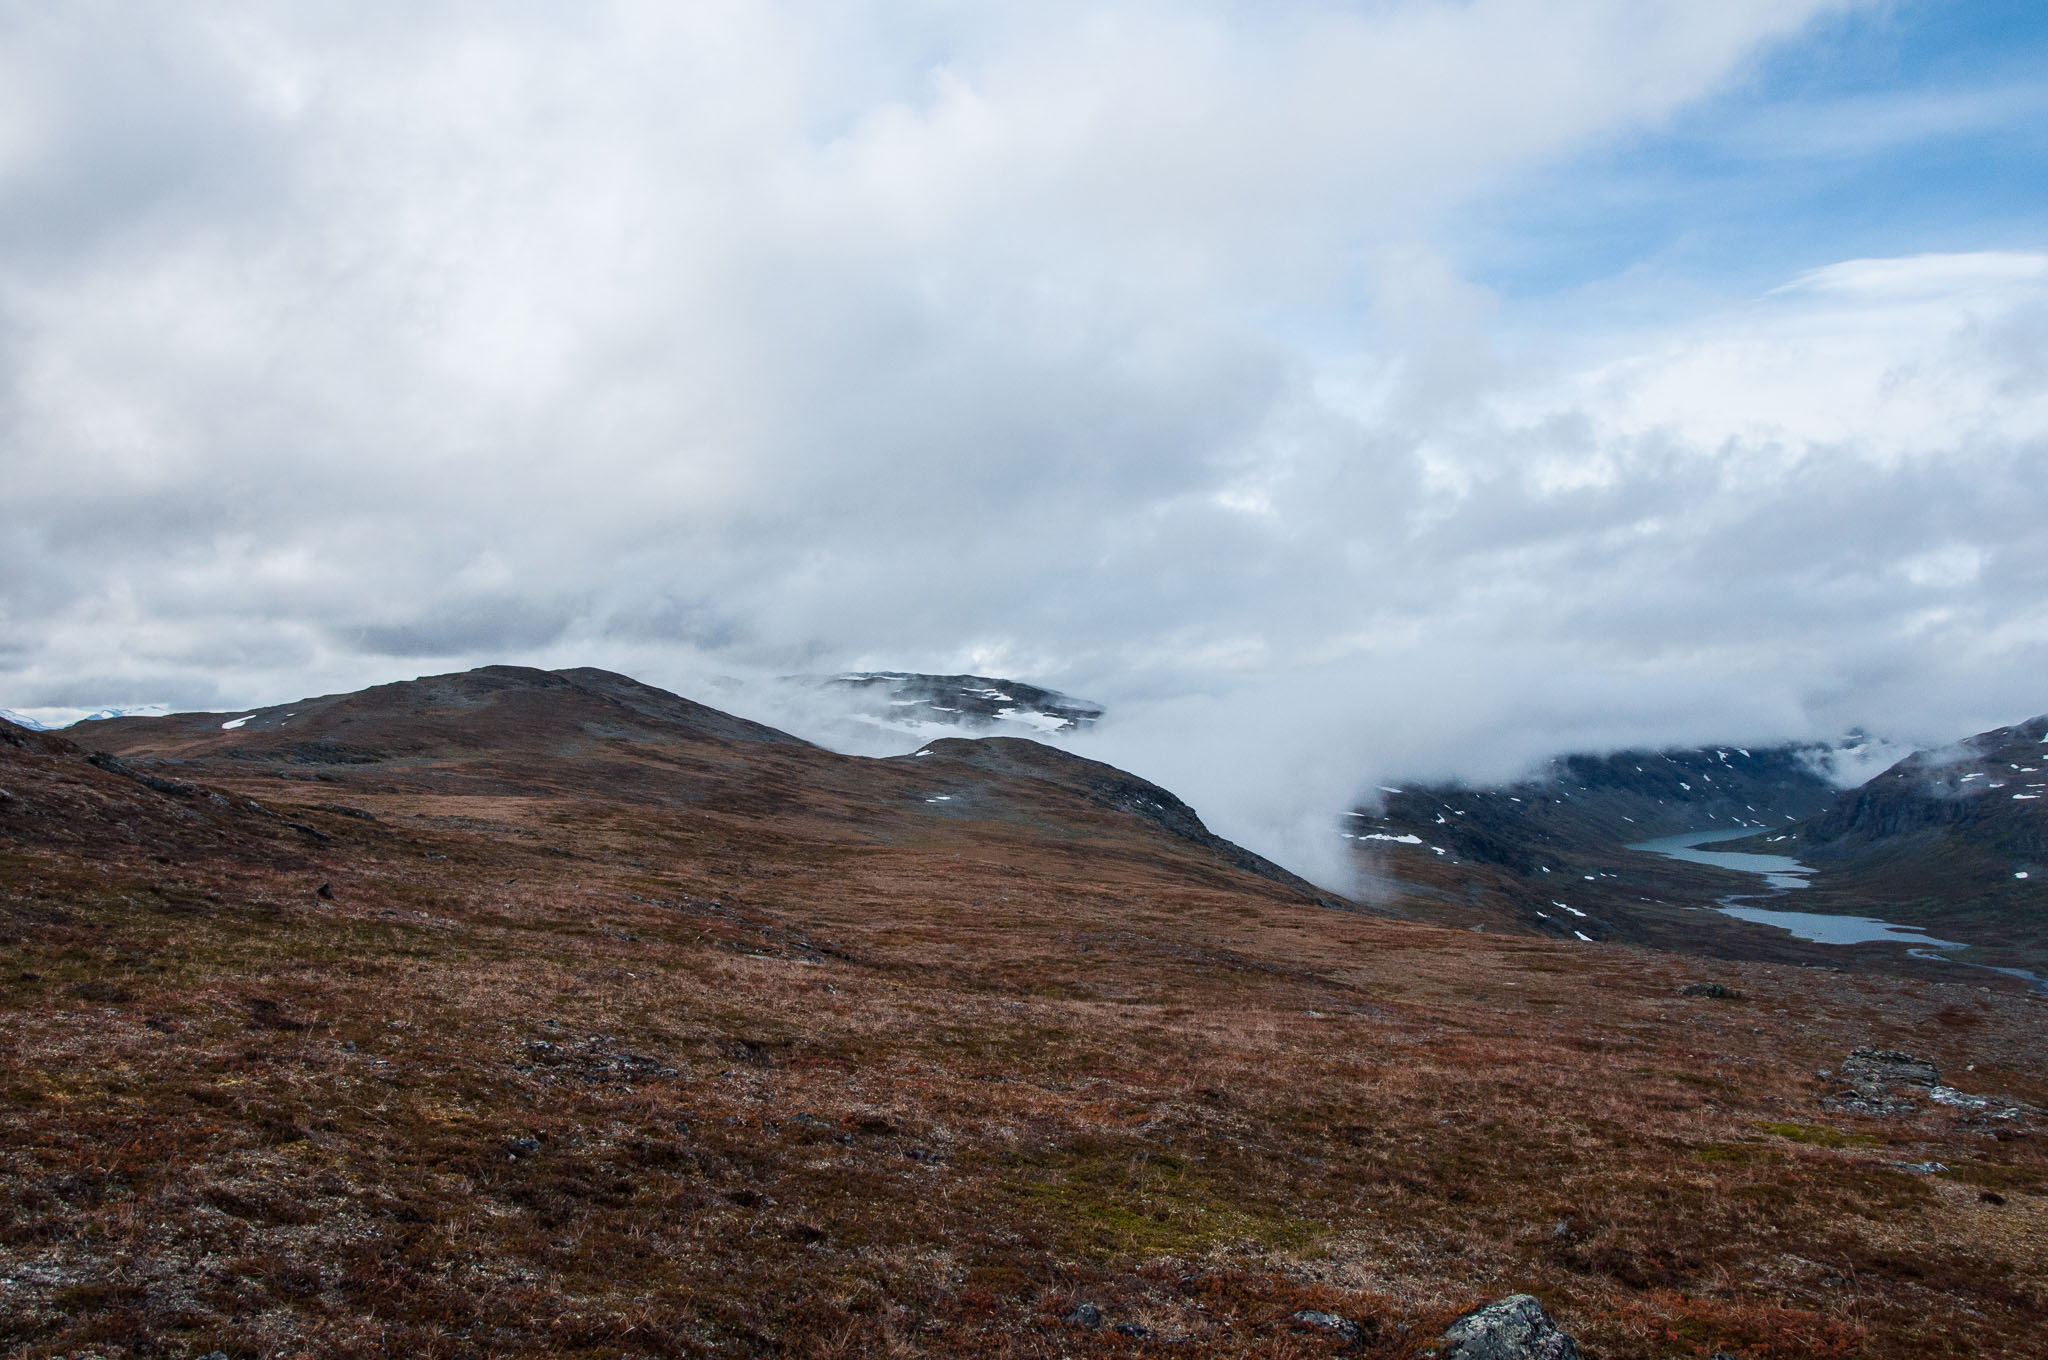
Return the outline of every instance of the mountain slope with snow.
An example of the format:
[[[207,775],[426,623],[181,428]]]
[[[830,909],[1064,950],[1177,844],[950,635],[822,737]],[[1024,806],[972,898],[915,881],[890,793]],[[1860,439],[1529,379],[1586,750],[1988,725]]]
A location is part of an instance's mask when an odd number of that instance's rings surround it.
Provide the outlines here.
[[[853,720],[918,738],[962,735],[1053,736],[1070,734],[1090,727],[1105,713],[1102,705],[1023,682],[995,677],[897,672],[852,672],[816,682],[821,689],[851,701]]]

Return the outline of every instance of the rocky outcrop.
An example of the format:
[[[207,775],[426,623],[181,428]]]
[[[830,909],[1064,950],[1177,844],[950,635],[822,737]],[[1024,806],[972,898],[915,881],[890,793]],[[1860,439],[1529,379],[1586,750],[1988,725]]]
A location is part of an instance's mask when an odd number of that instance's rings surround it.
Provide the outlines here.
[[[1912,1113],[1917,1107],[1914,1099],[1928,1097],[1939,1085],[1939,1069],[1931,1062],[1897,1050],[1862,1048],[1853,1051],[1844,1062],[1839,1075],[1849,1086],[1823,1102],[1830,1108],[1849,1113],[1884,1115]]]
[[[1851,1053],[1842,1065],[1841,1076],[1861,1093],[1871,1096],[1887,1095],[1897,1091],[1913,1092],[1929,1090],[1939,1084],[1940,1070],[1931,1062],[1897,1050],[1859,1048]]]

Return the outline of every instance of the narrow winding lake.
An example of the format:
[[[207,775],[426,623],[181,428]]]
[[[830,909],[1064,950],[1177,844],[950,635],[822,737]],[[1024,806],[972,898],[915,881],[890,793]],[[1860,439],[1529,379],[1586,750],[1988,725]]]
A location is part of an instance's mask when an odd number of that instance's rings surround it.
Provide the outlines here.
[[[1762,875],[1772,888],[1793,889],[1804,887],[1806,877],[1812,869],[1787,856],[1706,850],[1698,847],[1722,841],[1758,835],[1760,828],[1742,828],[1734,830],[1694,831],[1633,844],[1626,848],[1654,853],[1678,860]]]
[[[1778,910],[1746,905],[1753,898],[1733,896],[1721,899],[1713,908],[1730,917],[1787,930],[1796,938],[1821,944],[1846,945],[1874,942],[1904,943],[1934,950],[1967,948],[1965,943],[1937,939],[1920,930],[1866,917]],[[1700,849],[1707,844],[1758,835],[1758,828],[1683,833],[1634,844],[1628,848],[1693,863],[1757,874],[1778,894],[1805,887],[1811,868],[1785,856]]]

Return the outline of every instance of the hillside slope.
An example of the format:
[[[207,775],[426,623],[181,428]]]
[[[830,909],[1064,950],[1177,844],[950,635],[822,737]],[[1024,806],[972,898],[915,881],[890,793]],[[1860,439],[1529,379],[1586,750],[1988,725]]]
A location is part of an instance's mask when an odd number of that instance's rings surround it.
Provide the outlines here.
[[[2025,1352],[2048,1325],[2047,1007],[2007,993],[1438,928],[1342,910],[1230,862],[1164,794],[1115,770],[1004,742],[861,762],[697,713],[599,676],[495,670],[278,709],[267,726],[234,714],[105,724],[115,755],[0,727],[0,1344],[10,1355],[447,1357],[1369,1356],[1419,1360],[1454,1315],[1526,1289],[1604,1360],[1700,1355],[1921,1357]],[[1910,1049],[1969,1095],[1843,1104],[1832,1071],[1857,1047]]]

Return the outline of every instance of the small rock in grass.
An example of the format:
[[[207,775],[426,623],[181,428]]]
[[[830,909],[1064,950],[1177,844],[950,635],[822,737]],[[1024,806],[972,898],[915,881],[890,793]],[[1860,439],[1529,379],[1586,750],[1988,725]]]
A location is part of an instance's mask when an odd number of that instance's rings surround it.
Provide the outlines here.
[[[1080,1326],[1092,1331],[1100,1328],[1103,1322],[1103,1318],[1099,1308],[1091,1302],[1083,1301],[1066,1314],[1063,1320],[1066,1324]]]
[[[1532,1295],[1516,1294],[1497,1300],[1462,1316],[1446,1328],[1442,1360],[1582,1360],[1573,1338],[1561,1330]]]
[[[510,1140],[506,1145],[509,1156],[514,1159],[532,1156],[540,1150],[541,1144],[538,1139],[531,1137],[521,1137]]]
[[[1359,1325],[1344,1316],[1318,1310],[1301,1310],[1291,1316],[1291,1321],[1302,1326],[1332,1333],[1340,1337],[1348,1345],[1355,1345],[1362,1340],[1363,1333]]]
[[[1681,996],[1729,1000],[1738,1000],[1745,999],[1745,994],[1738,989],[1715,982],[1699,982],[1686,985],[1680,991]]]

